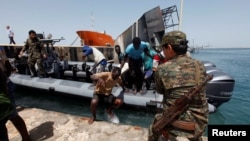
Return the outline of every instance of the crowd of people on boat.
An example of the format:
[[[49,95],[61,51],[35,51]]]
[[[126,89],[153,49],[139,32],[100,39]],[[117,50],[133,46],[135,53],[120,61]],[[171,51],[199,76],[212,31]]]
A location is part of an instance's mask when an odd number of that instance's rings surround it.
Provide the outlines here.
[[[158,93],[163,95],[163,107],[162,112],[156,114],[155,118],[149,128],[149,141],[157,141],[159,137],[171,139],[177,136],[184,136],[192,140],[200,140],[208,123],[208,104],[205,95],[205,88],[198,92],[193,98],[187,109],[182,112],[179,116],[175,117],[175,125],[173,124],[168,125],[162,130],[160,132],[154,128],[154,125],[157,121],[162,120],[164,114],[169,110],[176,100],[188,93],[191,89],[205,80],[206,76],[206,72],[203,64],[199,61],[194,59],[187,55],[188,41],[184,32],[178,31],[172,31],[165,34],[160,45],[161,51],[156,50],[147,42],[143,41],[138,37],[133,38],[132,42],[125,49],[123,54],[119,45],[115,45],[115,51],[117,54],[120,65],[119,67],[115,67],[110,71],[104,71],[103,68],[100,72],[96,72],[96,66],[101,65],[104,69],[107,65],[107,61],[103,54],[98,49],[82,44],[82,56],[84,60],[89,55],[93,55],[95,63],[93,67],[89,70],[91,74],[90,77],[95,85],[90,107],[92,115],[88,122],[91,124],[96,120],[96,111],[98,103],[103,102],[107,106],[106,111],[111,118],[113,116],[113,110],[119,108],[123,103],[122,98],[114,96],[112,93],[112,89],[117,85],[122,87],[122,94],[131,90],[136,94],[138,93],[143,94],[143,83],[145,82],[147,89],[150,89],[151,81],[155,83],[155,89]],[[1,73],[0,108],[1,108],[0,123],[0,140],[8,140],[8,138],[5,124],[9,120],[13,119],[13,112],[17,116],[19,115],[15,111],[15,105],[10,102],[9,90],[12,90],[8,84],[10,81],[8,78],[9,74],[3,73],[7,66],[0,67]],[[37,73],[35,69],[35,64],[38,64],[38,71],[40,78],[46,77],[42,63],[42,59],[47,57],[46,52],[39,41],[35,31],[31,30],[29,33],[29,37],[26,42],[24,47],[20,52],[20,57],[28,49],[28,65],[31,72],[31,77],[37,76]],[[22,124],[22,130],[19,130],[24,140],[29,140],[27,129],[19,117],[20,124]],[[122,70],[126,63],[128,64],[128,69],[122,72]]]
[[[124,53],[122,53],[119,45],[115,46],[115,50],[117,54],[120,65],[120,67],[116,67],[110,72],[102,72],[94,74],[90,78],[96,82],[96,87],[94,91],[94,95],[91,102],[91,108],[92,116],[89,120],[89,124],[92,124],[96,118],[96,107],[100,101],[108,105],[106,109],[107,112],[112,118],[113,110],[121,106],[123,102],[119,97],[115,97],[112,93],[112,88],[116,86],[116,82],[121,86],[124,92],[128,92],[128,90],[132,89],[133,84],[135,85],[134,94],[139,93],[143,94],[142,87],[144,80],[146,83],[146,88],[149,89],[152,80],[156,84],[155,88],[158,93],[163,94],[163,112],[157,113],[153,122],[149,129],[149,134],[148,141],[158,141],[159,138],[167,138],[171,140],[177,136],[184,136],[192,140],[201,140],[201,137],[208,123],[208,105],[205,94],[205,88],[202,89],[193,99],[187,110],[185,110],[177,116],[173,124],[169,125],[162,130],[166,133],[162,134],[162,131],[155,127],[155,123],[160,120],[164,119],[164,115],[178,99],[184,96],[195,86],[203,82],[206,78],[206,71],[204,65],[199,61],[192,58],[187,54],[188,42],[186,38],[186,34],[180,31],[173,31],[168,33],[164,36],[161,44],[162,50],[157,52],[151,48],[149,43],[142,41],[139,37],[135,37],[132,41],[132,43],[127,46]],[[125,63],[128,63],[128,69],[122,73],[121,73]]]

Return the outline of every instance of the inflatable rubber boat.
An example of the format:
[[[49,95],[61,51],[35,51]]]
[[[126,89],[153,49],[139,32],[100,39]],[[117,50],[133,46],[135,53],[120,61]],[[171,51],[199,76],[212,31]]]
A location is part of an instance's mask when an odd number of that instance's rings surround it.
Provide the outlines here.
[[[88,77],[88,71],[85,71],[90,68],[94,63],[90,62],[85,63],[77,61],[63,61],[61,62],[54,62],[51,69],[54,70],[49,70],[50,74],[47,78],[43,78],[35,77],[31,78],[29,74],[23,74],[15,73],[10,76],[10,79],[16,84],[22,86],[30,87],[35,89],[39,89],[61,93],[89,98],[92,98],[95,85],[87,79]],[[219,69],[212,63],[208,61],[203,61],[204,65],[206,68],[207,73],[213,75],[213,79],[210,81],[208,83],[206,91],[209,104],[209,111],[210,113],[214,112],[219,106],[225,102],[229,101],[233,92],[235,82],[233,78],[224,72]],[[123,95],[121,95],[122,88],[118,87],[113,88],[112,93],[116,96],[122,97],[125,105],[146,109],[156,109],[161,108],[161,103],[163,96],[155,91],[152,83],[152,89],[145,90],[143,95],[138,93],[136,95],[131,92],[126,93]],[[114,64],[112,61],[108,63],[107,69],[113,66],[118,66],[118,64]]]

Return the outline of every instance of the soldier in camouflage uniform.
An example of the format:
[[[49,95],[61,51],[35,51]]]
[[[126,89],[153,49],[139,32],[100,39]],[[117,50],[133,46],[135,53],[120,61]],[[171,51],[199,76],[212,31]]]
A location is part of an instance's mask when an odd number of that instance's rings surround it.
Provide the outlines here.
[[[205,81],[206,71],[204,65],[199,61],[191,58],[186,55],[187,49],[187,45],[186,34],[180,31],[171,31],[164,36],[161,45],[165,56],[168,61],[163,64],[156,69],[155,75],[156,91],[161,94],[163,94],[163,111],[166,111],[175,101],[186,93],[192,88],[197,85]],[[199,92],[199,93],[195,95],[189,106],[187,110],[179,116],[177,118],[175,121],[181,121],[186,123],[190,125],[194,125],[195,129],[191,130],[184,130],[179,127],[175,127],[171,124],[164,128],[168,135],[170,140],[175,140],[177,136],[181,136],[186,137],[190,140],[201,140],[201,136],[202,136],[208,123],[208,104],[206,98],[205,87]],[[157,113],[153,122],[149,129],[149,141],[158,141],[158,137],[163,138],[160,134],[153,132],[152,127],[153,123],[158,119],[162,117],[162,113]]]
[[[37,75],[35,67],[35,65],[37,62],[38,70],[41,78],[45,76],[45,72],[42,61],[44,57],[44,60],[47,57],[45,48],[43,46],[40,42],[38,37],[36,36],[36,32],[34,30],[30,30],[29,33],[29,37],[26,41],[25,45],[20,54],[21,54],[25,51],[29,52],[28,53],[28,65],[30,69],[31,73],[31,77],[33,77]]]

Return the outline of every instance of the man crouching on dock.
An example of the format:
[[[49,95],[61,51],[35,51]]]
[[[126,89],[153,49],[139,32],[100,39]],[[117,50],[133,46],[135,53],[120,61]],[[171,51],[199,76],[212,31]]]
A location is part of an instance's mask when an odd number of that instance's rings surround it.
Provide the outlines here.
[[[118,83],[123,89],[123,93],[125,89],[122,83],[122,81],[120,77],[121,73],[121,69],[118,67],[114,67],[112,71],[113,72],[103,72],[92,75],[91,74],[91,79],[96,82],[97,82],[96,85],[94,92],[93,98],[92,99],[90,109],[91,107],[92,116],[89,120],[88,123],[91,124],[96,120],[96,109],[99,101],[103,102],[108,105],[107,106],[106,112],[112,117],[113,115],[113,109],[120,107],[123,103],[123,100],[117,97],[116,97],[111,93],[113,88]]]

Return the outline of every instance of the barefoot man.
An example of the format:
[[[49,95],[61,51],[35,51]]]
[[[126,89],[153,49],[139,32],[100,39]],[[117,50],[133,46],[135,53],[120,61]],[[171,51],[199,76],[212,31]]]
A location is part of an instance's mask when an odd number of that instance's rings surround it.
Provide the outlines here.
[[[123,92],[125,89],[122,83],[121,76],[120,78],[121,73],[121,69],[118,67],[114,67],[112,71],[110,72],[103,72],[92,75],[91,74],[91,78],[95,83],[96,81],[96,86],[94,92],[93,98],[92,99],[90,109],[91,107],[92,116],[89,120],[88,123],[91,124],[96,120],[96,109],[99,102],[102,102],[108,105],[106,111],[109,116],[111,117],[115,116],[113,114],[113,109],[115,109],[119,107],[123,104],[123,100],[117,97],[116,97],[112,94],[112,90],[115,85],[118,84],[123,88]]]

